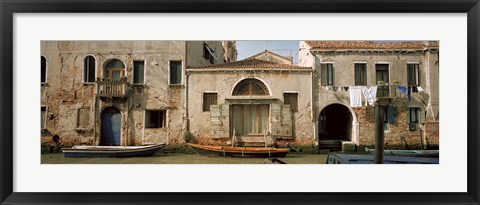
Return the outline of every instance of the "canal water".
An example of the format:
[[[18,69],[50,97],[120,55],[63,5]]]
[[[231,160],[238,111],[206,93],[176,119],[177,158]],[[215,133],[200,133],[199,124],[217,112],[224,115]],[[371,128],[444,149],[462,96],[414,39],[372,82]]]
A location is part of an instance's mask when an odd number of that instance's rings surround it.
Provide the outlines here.
[[[119,158],[67,158],[63,156],[63,153],[58,153],[54,154],[41,154],[41,164],[264,164],[266,159],[262,158],[243,158],[221,157],[204,156],[193,154],[169,154],[159,153],[153,156],[149,157]],[[277,158],[289,164],[325,164],[327,156],[326,154],[294,154],[290,153],[284,158]]]

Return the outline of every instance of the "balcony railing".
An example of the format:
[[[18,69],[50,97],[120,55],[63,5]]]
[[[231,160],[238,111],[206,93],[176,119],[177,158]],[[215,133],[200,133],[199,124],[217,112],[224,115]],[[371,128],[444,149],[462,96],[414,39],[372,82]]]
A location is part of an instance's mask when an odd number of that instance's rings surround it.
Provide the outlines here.
[[[101,97],[126,97],[128,94],[129,89],[129,85],[128,82],[122,81],[97,81],[96,84],[96,96]]]
[[[387,85],[385,84],[383,85],[378,85],[377,90],[377,98],[407,98],[408,92],[408,87],[406,86],[402,86],[394,84]],[[404,92],[402,91],[403,89],[404,91]]]

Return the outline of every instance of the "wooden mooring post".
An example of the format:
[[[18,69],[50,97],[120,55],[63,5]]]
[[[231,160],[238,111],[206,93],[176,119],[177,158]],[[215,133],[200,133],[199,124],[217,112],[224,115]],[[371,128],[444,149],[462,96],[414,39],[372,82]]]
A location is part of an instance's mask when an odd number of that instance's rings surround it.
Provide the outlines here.
[[[385,117],[386,110],[390,104],[390,100],[388,99],[378,99],[375,104],[375,152],[374,163],[377,164],[383,164],[384,154],[384,120],[386,116]]]

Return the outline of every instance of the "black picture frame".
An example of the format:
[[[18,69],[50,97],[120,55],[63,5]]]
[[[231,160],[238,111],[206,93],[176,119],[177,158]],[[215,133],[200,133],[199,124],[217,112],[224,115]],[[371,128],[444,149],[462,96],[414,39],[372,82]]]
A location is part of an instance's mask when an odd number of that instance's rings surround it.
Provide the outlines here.
[[[332,204],[353,204],[357,203],[370,204],[386,204],[390,203],[403,204],[479,204],[479,140],[478,121],[479,65],[479,20],[480,6],[478,0],[414,0],[410,1],[390,0],[377,1],[373,0],[303,0],[299,1],[291,0],[259,0],[255,1],[237,0],[226,1],[218,0],[145,0],[141,1],[127,0],[88,0],[84,1],[76,0],[71,1],[61,0],[0,0],[1,18],[1,49],[2,53],[0,57],[1,67],[1,91],[0,96],[1,102],[0,155],[0,200],[1,204],[197,204]],[[164,12],[168,13],[207,12],[231,12],[244,13],[255,12],[278,13],[282,12],[293,13],[315,13],[319,12],[338,13],[445,13],[467,13],[468,35],[468,164],[468,188],[466,193],[21,193],[13,192],[13,134],[13,88],[13,14],[18,13],[118,13],[116,12],[139,13]]]

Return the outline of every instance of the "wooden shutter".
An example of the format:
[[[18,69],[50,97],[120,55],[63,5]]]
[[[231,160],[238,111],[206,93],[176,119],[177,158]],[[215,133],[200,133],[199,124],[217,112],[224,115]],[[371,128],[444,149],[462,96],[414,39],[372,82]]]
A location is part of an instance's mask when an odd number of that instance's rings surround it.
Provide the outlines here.
[[[89,114],[90,108],[88,107],[81,107],[83,108],[79,108],[78,110],[77,127],[80,128],[89,128]]]
[[[292,136],[292,114],[290,105],[282,105],[281,111],[282,113],[282,118],[281,122],[282,126],[282,135],[288,136]]]
[[[229,107],[228,103],[223,105],[211,105],[210,108],[210,130],[212,138],[228,138],[229,136]]]
[[[281,123],[282,117],[281,112],[282,114],[281,106],[277,104],[271,104],[271,122],[272,126],[271,131],[272,129],[272,134],[276,135],[280,135],[281,133]]]
[[[409,124],[410,122],[410,111],[411,113],[410,109],[412,108],[408,108],[406,112],[406,123]]]
[[[321,64],[321,85],[328,85],[328,73],[327,64]]]
[[[418,108],[418,113],[419,111],[418,115],[419,119],[418,120],[420,124],[424,124],[425,122],[425,110],[421,108]]]

